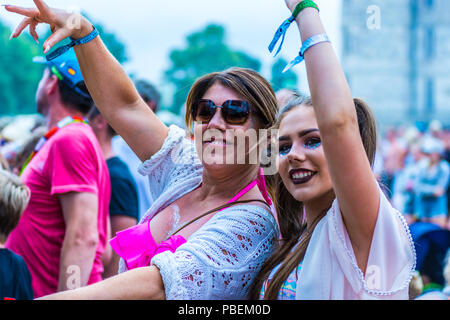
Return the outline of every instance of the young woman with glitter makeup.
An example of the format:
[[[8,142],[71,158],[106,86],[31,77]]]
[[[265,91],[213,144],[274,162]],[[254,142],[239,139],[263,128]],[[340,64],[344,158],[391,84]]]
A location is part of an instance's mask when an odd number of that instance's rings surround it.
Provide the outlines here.
[[[408,288],[415,266],[415,254],[408,228],[401,214],[392,207],[378,185],[371,168],[374,160],[376,148],[376,133],[375,122],[368,106],[360,99],[353,99],[343,71],[329,41],[322,41],[308,48],[304,54],[311,95],[310,99],[296,96],[280,112],[275,127],[279,129],[278,178],[275,200],[279,224],[282,237],[278,249],[264,264],[252,290],[252,299],[408,299]],[[325,40],[325,32],[317,8],[311,5],[300,11],[296,20],[304,44],[318,35]],[[291,13],[299,6],[307,4],[297,0],[285,0]]]

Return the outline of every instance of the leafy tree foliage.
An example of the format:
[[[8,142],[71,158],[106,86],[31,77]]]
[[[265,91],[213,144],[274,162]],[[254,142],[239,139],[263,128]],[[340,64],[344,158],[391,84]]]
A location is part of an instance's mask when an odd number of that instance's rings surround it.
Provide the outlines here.
[[[103,42],[111,53],[118,61],[118,62],[122,64],[128,60],[127,52],[126,51],[126,47],[116,35],[103,25],[97,22],[90,17],[85,13],[82,15],[88,18],[87,19],[93,23],[99,32]]]
[[[288,62],[282,58],[278,58],[274,63],[271,70],[271,83],[275,91],[283,89],[289,89],[293,90],[297,89],[297,85],[298,79],[296,73],[291,69],[284,73],[282,73]]]
[[[50,36],[51,32],[49,28],[46,34],[40,37],[40,45],[38,46],[26,30],[19,38],[8,40],[12,32],[11,28],[0,22],[0,96],[0,115],[32,114],[36,112],[35,101],[35,95],[38,84],[42,76],[44,66],[33,63],[33,57],[43,55],[42,48],[43,42]],[[94,23],[100,34],[104,43],[121,64],[127,61],[126,47],[115,35],[102,25],[98,23]],[[67,39],[65,43],[70,42]]]
[[[259,71],[261,67],[261,63],[256,59],[251,57],[245,53],[240,51],[234,50],[227,45],[225,29],[219,25],[212,24],[205,27],[204,29],[189,35],[186,40],[187,44],[185,48],[173,50],[170,54],[171,66],[165,73],[165,79],[174,86],[175,90],[171,111],[178,115],[181,108],[185,103],[189,90],[196,80],[202,76],[212,72],[221,71],[231,67],[244,67]]]
[[[0,114],[5,115],[10,115],[20,113],[33,113],[35,110],[35,94],[38,83],[42,73],[42,66],[36,64],[32,62],[33,57],[39,55],[39,49],[33,39],[29,35],[20,37],[17,39],[9,40],[12,30],[0,22],[0,110]]]

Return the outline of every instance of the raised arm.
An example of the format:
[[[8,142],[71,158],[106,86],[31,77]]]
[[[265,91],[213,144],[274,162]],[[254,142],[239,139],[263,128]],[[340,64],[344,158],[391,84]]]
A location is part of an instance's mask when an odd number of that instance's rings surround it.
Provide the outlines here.
[[[118,134],[122,136],[141,160],[144,161],[148,159],[159,150],[168,134],[168,128],[161,122],[140,97],[131,80],[117,61],[109,52],[99,37],[88,43],[74,47],[88,89],[101,113]],[[53,33],[44,43],[44,53],[46,53],[60,41],[69,37],[76,39],[84,37],[93,31],[92,24],[80,15],[76,16],[62,10],[50,8],[41,0],[33,0],[37,8],[26,8],[7,5],[6,10],[26,16],[22,22],[13,33],[11,37],[18,37],[27,26],[29,26],[31,35],[37,40],[36,26],[39,22],[49,24]],[[80,23],[72,23],[76,20]]]
[[[359,266],[364,272],[378,215],[379,205],[379,189],[364,148],[360,135],[354,101],[343,71],[331,44],[327,42],[323,42],[312,47],[304,54],[310,91],[325,154],[334,189],[341,211]],[[296,20],[303,42],[313,36],[325,33],[318,11],[313,8],[305,8],[298,16]],[[292,11],[300,0],[286,0],[287,7]]]

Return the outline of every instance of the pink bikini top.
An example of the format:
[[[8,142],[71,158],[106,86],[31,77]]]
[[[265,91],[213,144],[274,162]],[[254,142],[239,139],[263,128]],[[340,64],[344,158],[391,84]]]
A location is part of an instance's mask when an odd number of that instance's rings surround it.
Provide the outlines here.
[[[150,229],[150,220],[145,223],[140,224],[125,230],[117,233],[116,237],[110,240],[110,244],[112,248],[125,262],[128,270],[136,268],[149,266],[152,258],[158,254],[167,251],[175,252],[177,248],[187,242],[185,238],[179,235],[174,235],[158,244],[155,242]],[[272,206],[272,202],[267,192],[263,171],[262,167],[259,172],[258,178],[251,183],[226,203],[230,204],[238,200],[256,185],[257,185],[267,203]]]

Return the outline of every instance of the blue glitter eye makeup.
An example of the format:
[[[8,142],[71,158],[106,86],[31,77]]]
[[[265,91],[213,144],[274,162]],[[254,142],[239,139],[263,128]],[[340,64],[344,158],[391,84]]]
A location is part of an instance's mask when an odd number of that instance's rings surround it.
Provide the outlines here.
[[[283,145],[285,146],[280,146],[279,149],[279,155],[282,156],[286,156],[291,150],[291,145]]]
[[[321,140],[318,138],[310,138],[312,139],[308,139],[305,143],[305,147],[309,149],[316,149],[321,146]]]
[[[321,140],[320,138],[316,137],[310,137],[312,138],[307,138],[303,143],[302,141],[302,146],[306,149],[310,150],[314,150],[318,148],[322,145]],[[292,150],[293,144],[286,141],[285,144],[280,145],[278,151],[279,156],[283,157],[288,155]]]

